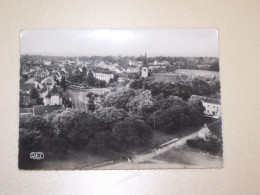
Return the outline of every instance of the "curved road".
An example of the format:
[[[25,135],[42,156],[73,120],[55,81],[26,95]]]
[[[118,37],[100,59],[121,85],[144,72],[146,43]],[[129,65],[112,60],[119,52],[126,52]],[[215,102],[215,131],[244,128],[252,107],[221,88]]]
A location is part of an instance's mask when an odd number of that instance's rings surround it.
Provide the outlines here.
[[[133,163],[126,163],[122,162],[97,168],[100,169],[149,169],[170,168],[196,168],[219,167],[223,166],[222,158],[218,156],[211,155],[200,152],[197,150],[191,149],[185,146],[187,139],[193,139],[197,137],[200,130],[196,132],[182,138],[162,148],[156,152],[151,151],[150,153],[141,155],[137,155]],[[174,150],[174,154],[176,157],[176,162],[167,162],[162,160],[154,159],[154,157],[170,150]]]

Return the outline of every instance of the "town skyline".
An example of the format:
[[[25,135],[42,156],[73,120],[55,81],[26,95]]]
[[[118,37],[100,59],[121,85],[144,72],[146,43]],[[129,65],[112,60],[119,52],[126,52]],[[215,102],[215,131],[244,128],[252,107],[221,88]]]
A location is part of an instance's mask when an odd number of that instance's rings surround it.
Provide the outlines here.
[[[218,31],[214,29],[159,29],[153,30],[149,29],[141,30],[107,30],[103,29],[89,30],[73,30],[63,29],[61,34],[59,30],[28,30],[22,31],[20,36],[21,44],[20,51],[22,55],[36,55],[74,57],[85,56],[136,56],[143,56],[146,52],[149,57],[163,56],[180,57],[218,57]]]

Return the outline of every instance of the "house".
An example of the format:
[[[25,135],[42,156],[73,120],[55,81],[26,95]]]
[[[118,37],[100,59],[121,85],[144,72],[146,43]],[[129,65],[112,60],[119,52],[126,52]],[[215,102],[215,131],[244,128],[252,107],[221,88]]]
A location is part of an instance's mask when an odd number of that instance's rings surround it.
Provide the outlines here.
[[[43,116],[47,114],[49,114],[55,111],[63,109],[63,106],[61,105],[35,105],[37,106],[33,106],[33,113],[34,117],[36,115]]]
[[[61,76],[60,72],[56,70],[52,70],[51,73],[51,75],[54,79],[54,77],[59,78]]]
[[[48,93],[47,85],[45,83],[42,88],[38,89],[37,90],[40,96],[40,98],[44,98]]]
[[[206,115],[204,116],[210,117],[215,119],[219,119],[221,116],[221,107],[220,100],[218,99],[208,98],[203,96],[193,95],[190,97],[190,101],[201,101],[205,109],[204,114]]]
[[[48,72],[42,69],[38,69],[40,70],[37,70],[34,76],[35,79],[40,79],[41,80],[49,76]]]
[[[46,61],[44,60],[43,64],[46,66],[51,66],[51,64],[52,66],[51,61]]]
[[[131,66],[138,66],[139,65],[137,60],[129,60],[128,65]]]
[[[143,62],[141,61],[139,61],[137,62],[139,67],[141,67],[143,64]]]
[[[139,73],[140,72],[140,68],[137,66],[129,66],[126,70],[127,73]]]
[[[41,83],[41,79],[37,78],[39,79],[37,79],[33,77],[29,79],[25,82],[24,81],[24,85],[28,85],[29,86],[30,85],[32,89],[33,87],[37,89],[38,88],[42,88],[43,87]]]
[[[94,76],[96,79],[106,81],[107,84],[110,80],[110,79],[114,79],[114,75],[112,71],[105,69],[94,69],[96,70],[92,70],[92,72]]]
[[[43,85],[46,85],[48,87],[46,88],[53,87],[54,86],[56,82],[55,82],[53,77],[50,76],[41,81],[42,86]]]
[[[110,71],[118,73],[118,74],[124,72],[120,70],[119,67],[115,66],[116,67],[113,66],[109,68]]]
[[[155,60],[153,64],[155,66],[163,66],[166,67],[164,66],[169,65],[169,62],[167,61],[161,61]]]
[[[218,121],[217,122],[209,124],[204,124],[204,126],[199,132],[199,138],[204,139],[205,141],[210,139],[214,139],[218,141],[222,141],[222,132],[221,123],[222,122]]]
[[[44,104],[45,105],[62,105],[63,95],[61,88],[60,90],[55,84],[52,89],[49,91],[48,91],[47,95],[43,98]]]
[[[168,61],[163,61],[161,62],[157,60],[155,60],[154,63],[150,63],[149,68],[150,71],[152,71],[156,69],[166,69],[166,65],[170,64],[169,63]]]
[[[108,68],[108,65],[103,61],[100,62],[94,66],[98,67],[103,68]]]

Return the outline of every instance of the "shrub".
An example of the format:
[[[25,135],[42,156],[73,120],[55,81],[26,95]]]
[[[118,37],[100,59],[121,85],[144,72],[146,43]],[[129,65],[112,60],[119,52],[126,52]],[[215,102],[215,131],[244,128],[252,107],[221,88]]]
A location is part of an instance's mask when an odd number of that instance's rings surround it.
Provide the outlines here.
[[[206,141],[203,139],[190,139],[186,141],[186,142],[188,146],[193,148],[197,148],[203,151],[208,152],[215,155],[217,154],[222,155],[222,142],[215,139],[211,139]]]

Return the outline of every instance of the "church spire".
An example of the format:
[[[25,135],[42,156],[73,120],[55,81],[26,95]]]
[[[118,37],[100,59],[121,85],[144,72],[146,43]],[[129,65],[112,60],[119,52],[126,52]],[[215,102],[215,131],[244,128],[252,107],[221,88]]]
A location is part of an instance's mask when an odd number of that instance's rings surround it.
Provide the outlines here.
[[[148,66],[147,55],[145,51],[144,62],[144,66]]]

